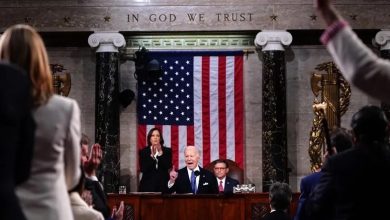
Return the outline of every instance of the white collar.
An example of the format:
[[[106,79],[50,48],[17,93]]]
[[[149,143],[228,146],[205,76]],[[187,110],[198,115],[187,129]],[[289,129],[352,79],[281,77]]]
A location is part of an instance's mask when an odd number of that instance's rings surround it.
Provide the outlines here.
[[[193,171],[200,171],[199,165],[198,164],[195,168],[195,169],[192,170],[187,167],[188,174],[189,173],[191,173]]]
[[[216,176],[218,183],[218,185],[221,180],[224,184],[226,181],[226,175],[224,178],[220,179],[217,177]]]

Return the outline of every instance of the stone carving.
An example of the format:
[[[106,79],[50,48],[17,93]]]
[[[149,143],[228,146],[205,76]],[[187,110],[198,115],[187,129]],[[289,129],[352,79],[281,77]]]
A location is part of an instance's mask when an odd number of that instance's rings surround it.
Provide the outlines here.
[[[118,48],[122,47],[126,45],[126,42],[123,35],[117,32],[96,32],[88,37],[88,42],[91,47],[98,47],[98,48],[96,52],[118,52]]]
[[[265,31],[259,32],[256,36],[255,41],[255,45],[264,48],[261,50],[265,51],[270,50],[279,50],[284,51],[284,49],[282,45],[287,46],[291,44],[292,42],[292,36],[289,32],[273,30],[274,31]]]

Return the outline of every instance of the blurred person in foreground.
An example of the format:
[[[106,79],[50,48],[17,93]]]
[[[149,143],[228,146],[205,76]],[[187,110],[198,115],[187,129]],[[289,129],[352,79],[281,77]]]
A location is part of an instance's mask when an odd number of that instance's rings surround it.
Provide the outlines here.
[[[339,220],[344,219],[352,220],[375,219],[390,219],[390,215],[388,211],[388,203],[382,202],[384,198],[390,198],[390,152],[388,144],[389,132],[389,126],[388,121],[383,111],[378,106],[365,106],[353,115],[351,122],[351,126],[353,134],[354,147],[341,153],[328,158],[322,169],[323,174],[320,178],[319,182],[309,197],[307,203],[306,208],[309,218],[319,220],[323,219],[330,220],[335,219]]]
[[[0,219],[5,220],[22,220],[26,219],[20,206],[19,201],[15,193],[15,187],[28,179],[30,174],[31,165],[34,140],[35,124],[33,120],[31,112],[32,105],[32,97],[30,91],[30,81],[26,73],[20,69],[11,65],[0,63],[0,140],[1,138],[0,171],[1,175],[0,182]]]
[[[300,189],[300,195],[296,214],[293,220],[309,220],[307,215],[305,207],[307,199],[312,191],[319,181],[320,178],[323,174],[320,169],[309,175],[305,177],[301,180]],[[324,164],[328,157],[344,151],[351,148],[353,144],[352,141],[352,135],[347,129],[343,128],[336,128],[331,131],[330,136],[331,147],[330,152],[326,152],[324,155]]]
[[[390,103],[390,61],[380,58],[375,54],[358,38],[349,25],[331,3],[331,0],[314,0],[314,5],[324,20],[328,27],[321,37],[321,41],[327,48],[332,57],[346,79],[360,89],[369,95],[382,101]]]
[[[80,175],[80,150],[79,146],[80,136],[80,110],[76,101],[72,99],[54,94],[53,88],[52,73],[50,69],[48,55],[42,39],[36,30],[28,25],[21,24],[12,26],[5,30],[4,34],[0,37],[0,59],[5,62],[17,65],[23,69],[28,75],[31,82],[31,91],[33,108],[32,113],[36,124],[35,139],[30,178],[25,182],[18,186],[16,192],[20,202],[23,212],[28,220],[33,220],[49,219],[64,220],[72,220],[73,216],[69,198],[68,191],[77,185]]]
[[[82,175],[80,176],[80,180],[76,187],[69,191],[70,198],[73,215],[75,220],[104,220],[103,214],[96,210],[95,210],[90,206],[83,200],[82,196],[84,192],[85,177],[84,172],[82,167],[80,167],[80,168]]]

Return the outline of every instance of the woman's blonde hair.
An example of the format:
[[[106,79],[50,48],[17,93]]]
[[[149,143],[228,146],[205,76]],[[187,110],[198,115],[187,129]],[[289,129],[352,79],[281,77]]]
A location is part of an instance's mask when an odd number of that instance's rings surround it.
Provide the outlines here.
[[[49,98],[53,95],[52,74],[50,69],[48,57],[46,49],[42,39],[36,30],[30,26],[22,24],[19,24],[9,27],[0,38],[0,60],[18,65],[24,69],[29,75],[32,85],[32,94],[34,106],[39,106],[47,102]]]

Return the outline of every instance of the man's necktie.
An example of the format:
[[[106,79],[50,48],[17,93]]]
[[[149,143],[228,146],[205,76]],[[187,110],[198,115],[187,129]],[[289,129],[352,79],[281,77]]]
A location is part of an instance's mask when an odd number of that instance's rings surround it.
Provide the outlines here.
[[[223,185],[223,181],[220,181],[219,184],[219,192],[224,192],[224,189],[222,183]]]
[[[195,195],[196,193],[196,177],[194,171],[195,170],[192,170],[191,177],[191,185],[192,191]]]

